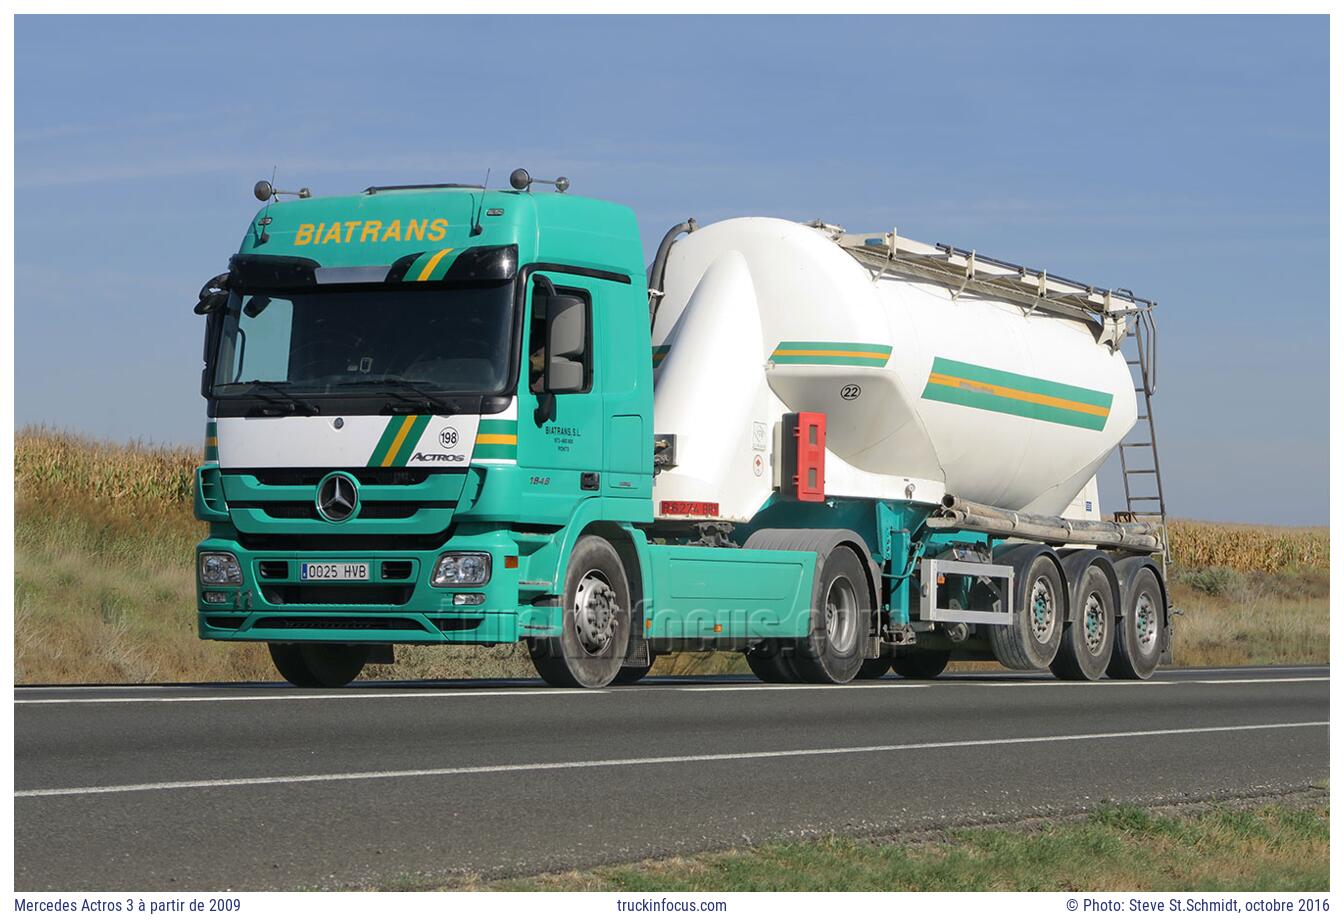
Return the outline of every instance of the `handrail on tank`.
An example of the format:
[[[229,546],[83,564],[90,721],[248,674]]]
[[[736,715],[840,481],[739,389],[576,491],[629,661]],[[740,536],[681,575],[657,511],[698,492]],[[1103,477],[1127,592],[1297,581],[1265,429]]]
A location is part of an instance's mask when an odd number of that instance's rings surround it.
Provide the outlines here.
[[[1150,333],[1155,330],[1149,314],[1157,304],[1126,289],[1095,286],[944,243],[929,244],[901,237],[894,231],[871,234],[850,234],[840,227],[815,221],[806,224],[824,233],[859,262],[879,275],[902,274],[948,286],[956,296],[968,291],[1007,300],[1033,310],[1042,309],[1075,317],[1117,327],[1117,334],[1110,337],[1115,348],[1124,335],[1125,317],[1142,316]]]

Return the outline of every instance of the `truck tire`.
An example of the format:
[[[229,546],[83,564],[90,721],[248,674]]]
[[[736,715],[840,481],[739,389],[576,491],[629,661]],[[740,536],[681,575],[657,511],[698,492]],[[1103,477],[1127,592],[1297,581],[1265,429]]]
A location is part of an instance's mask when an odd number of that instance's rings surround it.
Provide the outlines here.
[[[872,616],[867,580],[858,557],[848,546],[840,545],[828,554],[813,592],[811,628],[807,637],[800,641],[793,656],[793,665],[804,682],[842,684],[854,679],[863,663],[863,656]]]
[[[1145,566],[1132,573],[1122,585],[1122,609],[1116,632],[1114,650],[1106,672],[1112,677],[1122,679],[1147,679],[1154,673],[1162,655],[1163,638],[1165,631],[1165,601],[1159,578],[1151,568]]]
[[[322,643],[303,643],[297,644],[269,643],[268,647],[274,664],[282,677],[295,686],[307,688],[337,688],[346,686],[358,676],[367,661],[369,648],[361,645]]]
[[[562,628],[560,637],[532,639],[528,642],[529,654],[538,673],[547,684],[559,687],[601,688],[613,682],[621,669],[629,641],[631,601],[625,570],[617,550],[601,536],[585,535],[578,540],[569,558],[562,601]]]
[[[779,640],[767,639],[746,652],[744,657],[752,673],[763,682],[772,683],[798,683],[800,679],[791,659],[791,649],[784,648]]]
[[[937,677],[944,671],[951,658],[951,649],[913,649],[894,656],[891,662],[892,669],[902,678],[923,680]]]
[[[866,680],[880,679],[891,669],[892,663],[891,658],[880,657],[872,659],[866,659],[860,667],[855,679]]]
[[[1065,626],[1059,650],[1049,667],[1055,676],[1067,680],[1097,680],[1105,674],[1115,645],[1116,609],[1113,585],[1099,566],[1094,564],[1086,569],[1072,595],[1072,611],[1070,621]]]
[[[1043,670],[1049,667],[1059,647],[1063,631],[1065,594],[1062,577],[1053,557],[1045,552],[1035,556],[1025,568],[1025,575],[1018,579],[1012,624],[988,626],[990,645],[996,659],[1006,667],[1016,670]]]

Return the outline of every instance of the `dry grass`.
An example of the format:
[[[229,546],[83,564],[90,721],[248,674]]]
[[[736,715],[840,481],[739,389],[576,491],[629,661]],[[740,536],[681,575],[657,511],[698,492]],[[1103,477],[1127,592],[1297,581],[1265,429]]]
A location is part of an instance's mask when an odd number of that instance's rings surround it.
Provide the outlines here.
[[[192,449],[101,443],[47,429],[25,429],[16,438],[15,676],[19,683],[273,680],[274,673],[264,648],[254,643],[201,642],[195,635],[193,548],[206,530],[191,515],[191,489],[198,453]],[[1178,623],[1177,663],[1191,665],[1324,662],[1328,655],[1328,533],[1322,529],[1301,530],[1173,522],[1173,597],[1186,614]],[[492,649],[399,647],[397,665],[370,667],[365,676],[376,679],[444,679],[468,677],[530,677],[534,673],[519,645]],[[658,659],[654,674],[742,673],[745,669],[740,654],[687,653]]]

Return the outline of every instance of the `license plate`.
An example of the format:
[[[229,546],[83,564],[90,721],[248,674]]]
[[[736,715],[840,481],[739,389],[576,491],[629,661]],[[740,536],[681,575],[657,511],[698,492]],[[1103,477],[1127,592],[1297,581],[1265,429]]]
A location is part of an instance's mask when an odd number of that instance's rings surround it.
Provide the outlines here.
[[[300,570],[300,581],[369,581],[369,562],[340,562],[330,563],[301,563]]]

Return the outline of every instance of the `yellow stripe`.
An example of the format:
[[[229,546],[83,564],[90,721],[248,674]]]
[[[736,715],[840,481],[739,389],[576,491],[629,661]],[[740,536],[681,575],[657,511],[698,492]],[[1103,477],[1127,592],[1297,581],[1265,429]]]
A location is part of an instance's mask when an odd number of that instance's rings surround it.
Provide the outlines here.
[[[839,357],[853,357],[885,360],[889,357],[888,353],[830,350],[793,350],[777,349],[772,356],[816,356]]]
[[[205,447],[218,447],[218,437],[210,437],[205,439]]]
[[[1082,403],[1055,397],[932,372],[927,383],[953,387],[973,389],[1010,399],[1053,407],[1103,417],[1109,416],[1109,408]]]
[[[417,417],[409,414],[405,419],[393,442],[390,446],[380,466],[386,467],[390,466],[408,434],[410,430],[415,424]]]
[[[422,270],[417,278],[417,281],[423,281],[428,280],[434,269],[444,256],[453,251],[452,247],[440,251],[432,257]]]
[[[482,433],[477,436],[475,444],[517,444],[517,434],[494,434]]]

